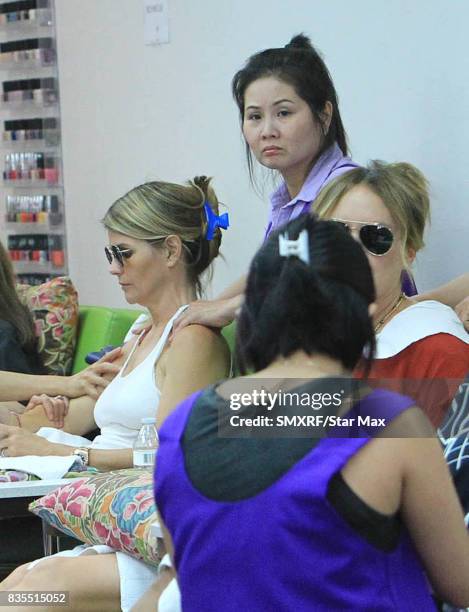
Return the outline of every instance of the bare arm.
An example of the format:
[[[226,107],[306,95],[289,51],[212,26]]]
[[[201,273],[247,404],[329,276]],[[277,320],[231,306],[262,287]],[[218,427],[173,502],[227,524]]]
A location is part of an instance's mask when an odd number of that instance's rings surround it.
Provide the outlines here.
[[[0,425],[0,447],[5,450],[5,456],[10,457],[29,455],[48,456],[68,456],[72,454],[76,447],[52,442],[42,437],[28,431],[22,428],[4,425]],[[132,453],[132,449],[113,449],[111,450],[89,449],[89,465],[103,471],[126,468],[133,466]]]
[[[96,401],[88,396],[84,396],[82,397],[70,400],[70,404],[68,412],[64,419],[63,431],[77,435],[84,435],[92,431],[97,427],[94,418],[94,409]],[[22,423],[29,415],[32,410],[21,417]]]
[[[107,450],[90,448],[89,451],[89,466],[94,467],[101,471],[107,471],[127,468],[133,466],[133,454],[132,449],[113,449]],[[43,454],[46,455],[67,456],[72,454],[76,447],[49,442],[50,446]]]
[[[432,300],[439,301],[453,308],[454,308],[469,295],[469,273],[466,273],[435,289],[416,296],[413,298],[417,301]]]
[[[178,334],[168,349],[163,382],[161,384],[161,398],[158,412],[159,422],[181,401],[193,392],[227,375],[229,368],[229,352],[224,339],[204,326],[192,326]],[[70,455],[75,447],[53,443],[22,428],[0,425],[0,448],[6,449],[6,456],[19,456],[28,454],[47,455]],[[95,404],[90,398],[84,397],[72,401],[67,415],[65,419],[64,430],[79,435],[94,429],[93,409]],[[118,469],[133,466],[132,449],[112,450],[91,449],[89,453],[89,464],[101,470]]]
[[[180,402],[192,393],[210,384],[227,377],[229,373],[230,356],[228,348],[222,337],[204,326],[194,325],[181,330],[174,338],[169,349],[165,366],[164,380],[161,389],[161,398],[157,414],[157,427],[159,428],[166,417]]]
[[[28,400],[32,396],[44,393],[51,396],[62,395],[69,397],[79,397],[83,395],[88,395],[94,398],[98,397],[100,393],[119,370],[119,366],[112,362],[121,358],[121,349],[117,348],[106,355],[95,364],[73,376],[68,377],[47,375],[32,375],[0,371],[0,401],[20,400]]]
[[[429,577],[431,584],[440,597],[458,607],[469,607],[469,537],[465,527],[463,513],[438,441],[429,438],[408,441],[406,452],[402,496],[402,515]]]
[[[434,590],[442,599],[460,607],[469,606],[469,539],[464,523],[462,510],[444,458],[440,444],[428,419],[419,408],[412,408],[399,415],[376,437],[351,458],[342,471],[343,477],[356,494],[377,511],[387,515],[392,515],[399,511],[411,537]]]
[[[0,410],[6,410],[6,417],[2,418],[2,412],[0,412],[0,423],[19,426],[30,432],[36,432],[42,427],[53,427],[77,435],[83,435],[95,429],[94,412],[95,400],[87,395],[70,400],[64,396],[58,396],[52,397],[42,394],[33,396],[26,408],[21,404],[10,402],[0,406]]]
[[[54,395],[65,394],[66,384],[67,377],[55,376],[47,376],[31,375],[2,371],[0,371],[0,399],[4,401],[13,400],[19,401],[22,400],[28,400],[32,395],[36,394],[45,393],[52,396]]]
[[[247,277],[243,276],[231,285],[218,296],[218,300],[230,298],[237,296],[244,293],[246,288]]]

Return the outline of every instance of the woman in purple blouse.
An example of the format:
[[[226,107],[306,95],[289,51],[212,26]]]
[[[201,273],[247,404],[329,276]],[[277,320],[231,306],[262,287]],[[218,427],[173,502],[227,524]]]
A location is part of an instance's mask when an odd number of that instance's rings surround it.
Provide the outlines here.
[[[176,570],[183,612],[310,610],[321,612],[339,610],[424,612],[436,609],[431,592],[459,607],[469,606],[469,544],[461,509],[441,450],[428,419],[411,399],[389,391],[368,389],[365,382],[351,381],[350,373],[365,352],[371,360],[375,348],[372,319],[375,295],[371,272],[363,250],[338,223],[303,215],[269,237],[252,262],[238,325],[237,351],[242,371],[253,370],[257,373],[214,385],[189,397],[166,419],[160,431],[160,444],[155,479],[155,497],[164,527],[166,545]]]
[[[349,156],[346,134],[339,110],[337,93],[326,65],[318,52],[305,35],[296,35],[285,47],[266,49],[250,57],[243,68],[235,74],[232,84],[233,95],[239,110],[251,179],[254,183],[254,169],[253,156],[262,167],[275,171],[282,180],[278,188],[270,197],[270,213],[265,235],[312,208],[319,192],[328,182],[358,165]],[[243,277],[226,290],[215,300],[193,302],[174,326],[176,330],[193,322],[220,328],[231,322],[242,302],[246,279]],[[417,299],[433,299],[454,307],[469,294],[469,273]],[[417,293],[412,277],[404,274],[403,289],[408,297]],[[464,307],[460,307],[458,314],[468,328],[469,322],[469,297]]]

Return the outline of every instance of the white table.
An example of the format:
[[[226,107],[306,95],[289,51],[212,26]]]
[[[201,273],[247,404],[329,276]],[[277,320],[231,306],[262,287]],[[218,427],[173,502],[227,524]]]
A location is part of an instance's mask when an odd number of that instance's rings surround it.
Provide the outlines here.
[[[42,496],[60,486],[71,482],[71,479],[55,479],[53,480],[47,480],[25,481],[6,483],[0,483],[0,499],[13,501],[20,498],[37,498]],[[59,538],[60,532],[48,527],[46,523],[42,520],[43,540],[43,544],[44,554],[47,556],[53,554],[54,544],[54,537],[57,550],[59,547]]]
[[[5,499],[21,497],[40,497],[60,486],[69,483],[71,479],[57,479],[48,481],[44,480],[24,481],[8,483],[0,483],[0,499]]]

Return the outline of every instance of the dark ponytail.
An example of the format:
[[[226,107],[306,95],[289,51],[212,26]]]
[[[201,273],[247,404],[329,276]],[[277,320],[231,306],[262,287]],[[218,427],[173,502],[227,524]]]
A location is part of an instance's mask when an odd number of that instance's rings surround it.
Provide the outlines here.
[[[304,350],[307,354],[320,353],[336,359],[347,369],[354,369],[366,348],[370,359],[374,353],[375,343],[372,322],[367,309],[375,297],[371,270],[362,248],[339,224],[328,221],[318,221],[310,215],[303,215],[272,234],[254,258],[249,272],[244,304],[238,320],[236,353],[238,366],[243,373],[252,368],[256,371],[263,369],[280,356],[286,357],[298,350]],[[296,256],[284,257],[279,255],[278,236],[287,232],[289,240],[296,239],[304,229],[308,234],[310,263],[306,264]]]
[[[310,52],[310,51],[314,50],[311,43],[310,39],[306,35],[302,34],[297,35],[293,36],[289,43],[284,46],[285,49],[298,49]]]

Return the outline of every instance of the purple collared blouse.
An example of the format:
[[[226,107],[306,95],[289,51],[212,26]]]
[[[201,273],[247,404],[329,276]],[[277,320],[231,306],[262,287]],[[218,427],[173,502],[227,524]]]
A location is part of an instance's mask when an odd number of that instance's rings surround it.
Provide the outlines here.
[[[270,197],[271,208],[268,225],[265,234],[265,240],[270,233],[288,222],[309,211],[322,188],[328,183],[342,174],[360,166],[350,158],[344,156],[337,143],[335,143],[322,154],[314,165],[306,179],[298,195],[291,199],[284,180],[279,187]],[[416,286],[412,277],[407,271],[403,270],[402,275],[402,290],[409,297],[417,294]]]
[[[284,181],[276,191],[270,197],[271,208],[269,221],[265,235],[266,239],[270,232],[277,229],[286,223],[309,211],[313,203],[323,186],[335,178],[359,165],[348,157],[344,156],[338,145],[335,143],[326,150],[315,163],[297,196],[291,199]]]

